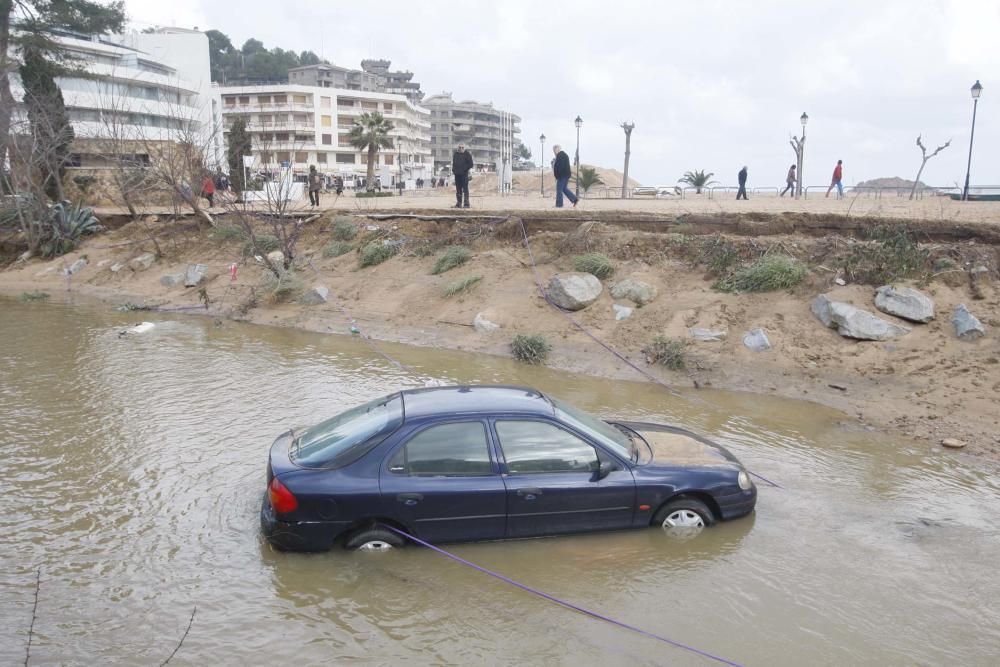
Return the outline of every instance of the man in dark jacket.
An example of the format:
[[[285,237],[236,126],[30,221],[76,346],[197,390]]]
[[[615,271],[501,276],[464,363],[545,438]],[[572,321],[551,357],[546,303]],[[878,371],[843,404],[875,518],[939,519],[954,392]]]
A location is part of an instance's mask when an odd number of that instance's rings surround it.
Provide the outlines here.
[[[463,207],[463,195],[464,197],[464,208],[470,208],[469,195],[469,174],[474,166],[472,155],[465,148],[463,144],[459,144],[457,150],[453,156],[453,161],[452,170],[455,180],[457,202],[455,206],[457,208]]]
[[[571,201],[574,207],[577,205],[577,197],[568,187],[569,180],[572,175],[572,171],[568,155],[563,151],[559,145],[554,145],[553,150],[555,157],[552,164],[553,172],[556,182],[556,207],[559,208],[563,207],[563,199],[564,195]]]
[[[746,184],[748,172],[746,166],[744,166],[738,173],[738,178],[739,188],[736,199],[741,199],[747,200]]]

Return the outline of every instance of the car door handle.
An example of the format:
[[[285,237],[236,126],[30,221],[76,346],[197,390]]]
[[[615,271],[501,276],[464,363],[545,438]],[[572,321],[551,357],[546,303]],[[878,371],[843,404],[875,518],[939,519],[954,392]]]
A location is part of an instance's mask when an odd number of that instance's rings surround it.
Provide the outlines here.
[[[406,505],[411,506],[416,504],[423,499],[423,495],[419,493],[401,493],[396,496],[396,500],[405,504]]]
[[[523,488],[517,490],[517,495],[526,499],[527,500],[534,500],[537,496],[542,495],[542,490],[537,488]]]

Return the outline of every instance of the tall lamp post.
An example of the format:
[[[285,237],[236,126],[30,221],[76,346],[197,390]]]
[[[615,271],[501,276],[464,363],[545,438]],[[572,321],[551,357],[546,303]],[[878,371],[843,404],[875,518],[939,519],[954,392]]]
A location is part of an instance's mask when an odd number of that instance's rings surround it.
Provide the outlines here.
[[[545,169],[544,166],[544,146],[546,137],[543,132],[539,138],[541,145],[540,161],[541,179],[541,194],[544,199],[544,195],[545,197],[544,180]]]
[[[582,118],[578,115],[574,122],[577,131],[576,154],[575,160],[576,162],[576,170],[575,193],[576,197],[579,198],[579,184],[580,162],[579,152],[580,138],[580,129],[583,123]]]
[[[797,193],[797,198],[802,195],[803,189],[804,147],[806,136],[806,128],[809,118],[806,112],[803,112],[799,119],[802,126],[802,135],[799,147],[798,184]]]
[[[978,79],[971,89],[971,95],[974,101],[974,105],[972,121],[972,126],[970,136],[970,144],[967,167],[967,172],[962,197],[962,201],[967,201],[969,192],[972,150],[975,126],[976,115],[978,100],[983,88]]]

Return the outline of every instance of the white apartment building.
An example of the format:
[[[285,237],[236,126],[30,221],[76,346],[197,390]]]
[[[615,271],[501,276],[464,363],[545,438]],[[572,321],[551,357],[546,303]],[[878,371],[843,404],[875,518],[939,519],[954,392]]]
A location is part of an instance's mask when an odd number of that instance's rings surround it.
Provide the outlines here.
[[[269,171],[285,166],[301,177],[312,164],[323,174],[341,176],[346,179],[366,176],[367,152],[359,151],[350,144],[348,135],[354,122],[362,113],[378,111],[393,123],[394,149],[382,149],[378,152],[376,173],[385,187],[394,184],[401,175],[404,180],[431,177],[434,169],[430,147],[430,112],[414,104],[403,95],[292,84],[217,87],[224,129],[227,136],[234,119],[242,115],[246,120],[258,169]]]
[[[427,96],[421,103],[432,112],[432,147],[434,163],[438,170],[451,168],[453,154],[459,143],[463,143],[472,154],[477,168],[484,167],[496,172],[502,162],[504,139],[504,111],[496,108],[491,104],[472,101],[454,101],[451,92]],[[508,114],[511,124],[509,130],[515,141],[519,131],[520,116]]]
[[[162,28],[150,33],[134,32],[116,37],[94,36],[64,32],[56,34],[57,40],[87,73],[89,77],[68,75],[57,79],[76,138],[73,150],[73,167],[101,167],[106,165],[106,148],[88,140],[108,139],[110,135],[135,141],[130,154],[141,161],[149,161],[149,155],[143,153],[142,143],[199,138],[209,167],[223,157],[221,140],[214,139],[215,124],[209,60],[208,39],[203,32],[174,28]],[[16,75],[12,79],[12,92],[19,103],[25,94]],[[16,116],[23,121],[23,112]]]

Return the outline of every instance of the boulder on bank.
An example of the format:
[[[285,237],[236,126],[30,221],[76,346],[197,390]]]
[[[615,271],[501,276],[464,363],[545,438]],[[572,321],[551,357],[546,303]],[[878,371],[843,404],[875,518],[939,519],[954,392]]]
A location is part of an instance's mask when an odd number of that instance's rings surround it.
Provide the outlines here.
[[[173,273],[161,276],[160,280],[160,284],[167,287],[172,287],[180,284],[184,282],[185,277],[185,273]]]
[[[724,340],[727,336],[727,331],[721,330],[711,330],[703,328],[696,328],[688,328],[689,335],[699,341],[706,342],[719,342]]]
[[[862,340],[874,340],[878,341],[891,339],[910,333],[910,329],[884,320],[868,312],[842,302],[833,301],[826,295],[819,295],[812,303],[811,310],[822,323],[829,328],[836,328],[840,336]]]
[[[484,313],[480,312],[475,317],[473,321],[474,330],[480,333],[490,333],[498,330],[502,327],[500,325],[489,320],[484,315]]]
[[[64,274],[65,275],[69,276],[79,272],[81,270],[87,265],[87,259],[82,257],[72,263],[69,267],[65,269]]]
[[[317,284],[312,287],[301,296],[300,301],[303,305],[319,305],[327,302],[329,295],[329,289],[322,285]]]
[[[128,261],[128,266],[134,271],[143,271],[149,269],[154,263],[156,258],[154,254],[150,253],[145,253]],[[114,267],[112,267],[112,271],[114,271]]]
[[[184,284],[187,287],[192,287],[198,285],[204,278],[208,267],[203,264],[193,264],[188,266],[185,273]]]
[[[654,286],[642,281],[631,278],[626,278],[610,286],[610,290],[611,296],[616,299],[627,299],[632,301],[639,307],[646,305],[654,300],[657,296],[657,290]]]
[[[985,336],[985,329],[981,322],[968,310],[965,304],[960,304],[956,309],[953,315],[952,321],[955,327],[957,337],[962,340],[970,341]]]
[[[568,273],[556,274],[551,277],[546,293],[550,300],[562,309],[573,311],[582,310],[597,300],[603,291],[603,286],[597,278],[589,273],[570,272]]]
[[[896,288],[890,285],[886,285],[878,288],[876,292],[875,303],[876,308],[885,313],[918,323],[926,323],[933,319],[935,315],[934,301],[919,291],[908,287]]]
[[[616,321],[619,321],[627,319],[631,316],[633,312],[633,308],[622,305],[617,304],[613,304],[612,306]]]
[[[755,351],[765,351],[771,348],[771,345],[765,331],[761,328],[756,328],[744,334],[742,341],[746,348]]]
[[[281,250],[276,250],[270,252],[266,254],[268,261],[273,265],[280,267],[284,265],[284,254]]]

